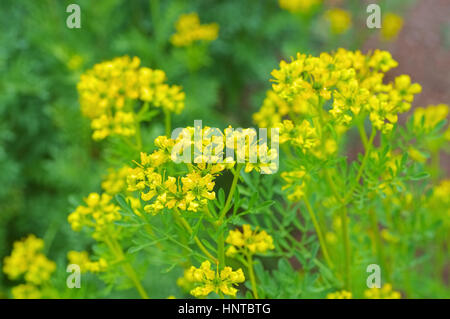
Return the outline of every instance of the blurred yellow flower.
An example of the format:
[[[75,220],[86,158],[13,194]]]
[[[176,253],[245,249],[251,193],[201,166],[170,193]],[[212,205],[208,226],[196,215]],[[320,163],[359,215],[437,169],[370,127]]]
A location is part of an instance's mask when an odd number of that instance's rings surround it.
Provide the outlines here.
[[[338,291],[331,293],[327,294],[327,299],[352,299],[352,293],[348,291],[344,290],[340,290],[342,291]]]
[[[50,280],[51,274],[56,270],[56,264],[45,256],[42,252],[44,245],[44,241],[31,234],[27,237],[19,241],[14,242],[13,249],[10,256],[4,258],[3,272],[12,280],[17,279],[23,274],[26,282],[35,285],[39,285]],[[30,287],[23,287],[20,289],[27,289]]]
[[[280,8],[281,8],[288,11],[292,13],[307,13],[314,7],[322,3],[322,0],[278,0],[279,4]]]
[[[352,22],[352,18],[350,12],[347,11],[339,8],[335,8],[328,10],[325,14],[325,15],[328,20],[330,24],[330,28],[332,33],[337,35],[345,33],[351,26]]]
[[[364,295],[367,299],[401,299],[401,295],[400,292],[394,291],[391,284],[387,283],[388,284],[384,284],[381,288],[372,288],[365,290]]]
[[[246,224],[243,227],[242,233],[239,229],[230,230],[228,237],[226,239],[226,243],[231,245],[227,251],[227,255],[232,256],[240,252],[244,254],[244,255],[248,254],[252,255],[258,253],[263,253],[274,248],[273,242],[273,238],[269,235],[263,230],[259,232],[256,230],[252,230],[250,225]]]
[[[381,32],[382,38],[387,41],[389,41],[395,39],[401,30],[403,26],[403,18],[400,16],[393,13],[388,13],[383,16]]]
[[[182,14],[179,18],[175,25],[176,33],[172,35],[171,39],[171,43],[175,46],[181,47],[190,45],[196,41],[212,41],[218,38],[219,27],[217,23],[205,24],[200,24],[200,20],[197,13],[191,13],[187,14]]]
[[[97,261],[90,260],[88,253],[85,251],[78,252],[76,251],[69,251],[67,255],[68,260],[70,264],[77,264],[80,268],[81,272],[89,272],[96,273],[104,271],[107,267],[107,263],[105,259],[101,258]]]
[[[42,298],[42,294],[40,290],[35,286],[31,284],[21,284],[16,286],[11,289],[12,297],[15,299],[38,299]]]
[[[132,136],[136,134],[136,127],[141,119],[135,109],[135,103],[140,100],[141,111],[147,109],[149,105],[162,109],[167,112],[180,113],[184,106],[185,95],[180,86],[174,85],[170,86],[166,84],[166,74],[161,70],[155,70],[140,66],[140,59],[136,57],[132,58],[125,56],[97,64],[91,69],[82,74],[80,81],[77,86],[79,94],[82,114],[91,120],[91,126],[94,131],[92,136],[94,140],[101,140],[111,135]]]

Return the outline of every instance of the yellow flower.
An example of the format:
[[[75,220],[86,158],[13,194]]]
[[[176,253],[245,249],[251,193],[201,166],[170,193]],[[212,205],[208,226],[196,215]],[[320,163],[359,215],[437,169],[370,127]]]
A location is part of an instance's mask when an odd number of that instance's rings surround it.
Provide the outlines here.
[[[114,222],[120,220],[121,216],[119,212],[119,207],[111,202],[112,198],[110,195],[106,194],[91,193],[88,197],[84,199],[86,206],[81,205],[77,207],[75,211],[68,216],[68,220],[71,226],[74,231],[79,231],[86,226],[94,229],[93,237],[97,239],[101,238],[105,231],[114,227]]]
[[[412,146],[411,145],[408,149],[408,155],[414,160],[420,163],[425,163],[427,159],[427,157],[417,149]]]
[[[342,34],[346,32],[350,27],[352,22],[351,16],[349,12],[345,10],[338,8],[334,8],[332,9],[331,9],[326,12],[326,16],[328,20],[330,23],[330,28],[332,33],[335,34]]]
[[[20,285],[13,287],[11,291],[12,295],[14,299],[40,299],[42,298],[42,294],[40,290],[35,286],[31,284],[20,284]]]
[[[17,279],[23,274],[26,282],[31,284],[38,285],[48,281],[56,268],[56,264],[45,256],[42,252],[44,247],[44,243],[42,239],[37,238],[33,235],[29,235],[28,237],[14,243],[12,252],[10,256],[4,258],[3,272],[12,280]]]
[[[338,291],[331,293],[327,294],[327,299],[352,299],[352,293],[348,291],[344,290],[340,290],[342,291]]]
[[[323,53],[316,57],[298,53],[296,58],[291,58],[291,62],[280,61],[280,68],[272,71],[273,81],[272,91],[268,94],[260,111],[254,114],[255,123],[280,127],[280,144],[289,141],[294,141],[293,134],[297,134],[298,126],[303,130],[296,142],[297,146],[302,150],[312,148],[311,152],[318,157],[323,158],[323,149],[313,149],[321,142],[315,137],[320,126],[331,124],[338,134],[344,132],[348,126],[352,124],[355,117],[359,119],[368,115],[374,127],[384,133],[389,133],[397,122],[399,114],[409,110],[415,94],[422,90],[419,84],[413,83],[408,75],[401,75],[396,78],[393,83],[383,84],[384,73],[398,65],[389,52],[385,51],[375,50],[372,54],[364,55],[359,51],[354,52],[339,48],[334,54]],[[286,125],[286,117],[298,125]],[[329,99],[332,99],[331,108],[327,107]],[[320,121],[312,122],[319,117]],[[312,144],[307,143],[309,139]]]
[[[289,142],[293,145],[298,147],[302,150],[308,150],[313,148],[317,146],[320,142],[316,130],[309,121],[303,120],[300,125],[295,126],[292,121],[288,120],[284,120],[283,123],[278,124],[277,126],[280,130],[279,134],[280,134],[279,138],[280,144],[284,143]]]
[[[209,174],[202,176],[197,172],[193,172],[181,178],[183,185],[182,189],[185,194],[186,201],[188,206],[192,206],[192,202],[198,202],[198,205],[206,205],[207,200],[211,200],[215,199],[215,193],[211,190],[213,190],[215,184],[213,180],[213,176]]]
[[[448,208],[450,204],[450,179],[445,179],[447,180],[442,180],[438,185],[434,187],[432,196],[431,200],[440,203],[440,206],[443,208],[447,207]]]
[[[296,170],[294,170],[287,172],[282,172],[281,175],[282,179],[285,180],[286,184],[282,186],[282,190],[289,190],[288,200],[293,201],[297,201],[301,199],[305,194],[305,186],[306,186],[304,181],[306,176],[306,172],[304,167],[300,167]]]
[[[108,168],[108,173],[105,177],[101,184],[103,190],[108,194],[112,196],[126,191],[127,186],[126,183],[126,178],[130,169],[130,166],[124,166],[121,168],[116,170],[112,168]]]
[[[196,268],[193,266],[189,269],[186,275],[189,281],[194,283],[197,286],[189,292],[196,297],[208,296],[207,295],[212,292],[218,293],[220,292],[226,295],[235,296],[237,291],[238,290],[232,286],[245,281],[245,277],[241,268],[233,272],[231,267],[223,267],[225,268],[219,272],[217,268],[215,273],[211,268],[210,261],[206,261],[201,264],[200,268]]]
[[[278,0],[279,4],[280,8],[281,8],[288,11],[292,13],[298,13],[296,12],[306,13],[310,12],[314,7],[319,5],[320,3],[321,5],[322,0]]]
[[[100,272],[105,271],[107,267],[107,263],[105,259],[101,258],[97,261],[91,261],[87,252],[85,251],[78,252],[76,251],[69,251],[67,255],[68,260],[70,264],[77,264],[80,268],[81,272],[89,272],[96,273]]]
[[[217,23],[205,24],[200,24],[200,20],[197,13],[191,13],[189,14],[182,14],[179,18],[175,25],[176,33],[172,35],[171,39],[171,43],[175,46],[181,47],[190,45],[196,41],[212,41],[217,39],[218,35],[219,27]]]
[[[82,66],[83,62],[83,58],[79,55],[75,54],[74,56],[73,54],[67,62],[67,68],[71,70],[77,70]]]
[[[400,16],[389,12],[383,16],[383,19],[381,33],[383,39],[387,41],[389,41],[397,37],[398,34],[401,30],[403,26],[403,18]]]
[[[391,284],[387,283],[388,284],[384,284],[381,288],[372,288],[365,290],[364,295],[367,299],[401,299],[401,294],[398,292],[393,290]]]
[[[252,231],[250,225],[246,224],[243,228],[242,232],[237,229],[230,231],[228,236],[226,239],[226,243],[232,245],[227,251],[227,255],[231,256],[237,253],[250,254],[263,253],[274,248],[273,242],[273,238],[269,235],[263,230],[259,232],[256,230]]]
[[[441,122],[447,119],[449,112],[449,106],[445,104],[441,104],[437,105],[430,105],[425,108],[421,107],[417,107],[414,111],[413,118],[413,125],[416,131],[419,132],[429,133]]]
[[[144,67],[139,67],[140,61],[138,57],[131,58],[124,56],[97,64],[91,69],[82,74],[80,81],[77,86],[79,94],[82,114],[90,119],[93,132],[93,139],[101,140],[109,136],[131,136],[135,135],[136,126],[143,118],[137,118],[137,111],[136,106],[141,106],[140,110],[146,111],[150,105],[168,112],[180,113],[184,106],[185,95],[180,86],[165,85],[166,75],[162,70],[154,70]]]

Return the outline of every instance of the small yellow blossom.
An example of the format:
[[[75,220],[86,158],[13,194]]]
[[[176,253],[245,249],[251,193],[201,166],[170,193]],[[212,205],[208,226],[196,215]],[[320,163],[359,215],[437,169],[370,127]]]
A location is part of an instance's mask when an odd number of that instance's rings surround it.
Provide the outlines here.
[[[274,249],[273,240],[274,239],[263,230],[258,232],[257,230],[252,231],[251,226],[247,224],[243,226],[242,232],[238,229],[230,230],[228,237],[226,239],[226,243],[232,245],[227,251],[227,255],[231,256],[237,253],[242,252],[244,255],[249,254],[264,253],[268,250]]]
[[[281,8],[288,11],[292,13],[296,13],[300,12],[303,13],[307,13],[311,11],[315,6],[317,6],[322,3],[322,0],[278,0],[279,4],[280,8]]]
[[[37,238],[33,235],[29,235],[28,237],[14,243],[12,252],[10,256],[5,257],[3,267],[3,271],[11,280],[18,279],[22,274],[26,282],[36,285],[39,285],[50,280],[51,274],[56,270],[56,264],[45,256],[42,252],[44,247],[44,243],[42,239]]]
[[[421,107],[415,108],[413,116],[413,124],[416,131],[420,132],[429,133],[441,122],[447,119],[449,112],[449,106],[445,104],[440,104],[438,105],[430,105],[425,108]]]
[[[101,184],[103,190],[108,194],[112,196],[121,193],[125,191],[127,187],[126,181],[130,168],[129,166],[125,166],[116,170],[112,168],[108,168],[108,173],[105,177]]]
[[[96,273],[104,271],[107,267],[107,263],[105,259],[101,258],[97,261],[93,261],[89,259],[89,254],[85,251],[78,252],[76,251],[69,251],[67,255],[68,260],[70,264],[77,264],[80,268],[81,272],[89,272]]]
[[[383,39],[387,41],[390,41],[396,38],[398,34],[401,30],[403,26],[403,18],[400,16],[396,14],[389,12],[384,15],[382,21],[382,25],[381,34]]]
[[[332,9],[331,9],[326,12],[326,16],[330,23],[330,28],[332,33],[335,34],[342,34],[346,32],[351,26],[352,20],[351,15],[348,11],[338,8],[334,8]]]
[[[398,292],[393,290],[391,284],[387,283],[388,284],[384,284],[381,288],[372,288],[365,290],[364,295],[367,299],[401,299],[401,294]]]
[[[94,229],[94,238],[100,238],[105,231],[114,226],[114,222],[120,220],[121,216],[119,212],[119,207],[112,202],[112,198],[110,195],[106,194],[91,193],[84,201],[86,205],[81,205],[77,207],[75,211],[68,216],[68,220],[74,231],[79,231],[86,226]]]
[[[205,24],[200,24],[200,20],[197,13],[192,13],[188,14],[182,14],[179,18],[175,25],[176,29],[176,33],[172,35],[171,40],[172,44],[179,47],[188,46],[197,41],[203,40],[208,42],[217,39],[218,35],[219,27],[217,23]]]
[[[42,298],[42,294],[40,290],[35,286],[31,284],[21,284],[16,286],[11,289],[12,297],[15,299],[40,299]]]
[[[352,293],[348,291],[344,290],[340,290],[342,291],[338,291],[331,293],[327,294],[327,299],[352,299]]]
[[[189,292],[196,297],[202,297],[207,295],[212,292],[218,293],[220,292],[226,295],[235,296],[238,290],[232,286],[244,282],[245,278],[242,269],[239,269],[233,272],[231,267],[225,267],[220,272],[217,268],[215,272],[211,269],[211,265],[209,261],[206,261],[201,264],[200,268],[196,268],[193,266],[189,269],[186,275],[189,281],[195,283],[196,287]]]
[[[71,70],[79,70],[83,63],[83,59],[80,55],[76,54],[74,56],[73,54],[67,62],[67,68]]]

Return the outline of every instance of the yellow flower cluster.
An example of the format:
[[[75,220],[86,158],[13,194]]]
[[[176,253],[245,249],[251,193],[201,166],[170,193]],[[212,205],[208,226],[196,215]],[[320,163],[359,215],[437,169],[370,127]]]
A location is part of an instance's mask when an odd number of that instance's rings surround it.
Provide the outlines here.
[[[35,286],[31,284],[21,284],[16,286],[11,289],[12,297],[15,299],[41,299],[42,297],[42,292]]]
[[[186,292],[190,292],[194,287],[194,283],[192,282],[192,278],[189,267],[188,269],[185,269],[183,273],[183,276],[178,278],[176,283],[182,290]]]
[[[306,13],[310,12],[310,10],[316,6],[317,6],[322,3],[322,0],[278,0],[279,4],[280,8],[281,8],[288,11],[292,13]]]
[[[433,190],[433,199],[434,199],[446,204],[446,205],[450,205],[450,180],[442,180],[439,185],[435,186]]]
[[[316,128],[312,126],[310,122],[306,120],[303,120],[300,125],[295,126],[293,122],[289,120],[285,120],[275,126],[279,129],[279,140],[280,144],[289,143],[303,150],[308,150],[314,148],[320,144],[320,140]]]
[[[287,195],[288,200],[293,201],[299,201],[305,194],[305,183],[304,181],[307,177],[304,167],[299,167],[298,169],[281,173],[281,176],[286,183],[286,184],[282,186],[282,190],[289,190],[288,197]]]
[[[229,256],[233,256],[239,253],[246,255],[248,254],[252,255],[258,253],[263,253],[269,250],[274,249],[273,240],[274,239],[263,230],[259,232],[256,230],[252,231],[251,226],[247,224],[243,226],[242,232],[238,229],[230,230],[228,237],[226,239],[226,243],[231,245],[227,250],[226,254]]]
[[[56,264],[48,259],[41,251],[44,249],[44,240],[37,238],[33,235],[29,235],[28,237],[20,241],[14,243],[12,252],[10,256],[5,257],[3,268],[4,273],[8,275],[9,278],[13,280],[18,278],[22,275],[24,275],[24,279],[30,284],[39,285],[49,280],[51,275],[56,270]]]
[[[118,206],[111,202],[112,198],[110,195],[106,194],[90,193],[87,198],[84,199],[86,206],[80,205],[68,216],[68,220],[71,226],[74,231],[79,231],[84,227],[90,227],[94,229],[93,237],[97,239],[101,237],[103,233],[109,229],[109,227],[113,226],[113,223],[121,219]]]
[[[419,107],[415,108],[413,116],[413,123],[414,129],[418,132],[429,133],[434,130],[434,129],[438,124],[447,119],[449,112],[449,106],[445,104],[441,104],[437,105],[432,105],[425,107],[427,108]]]
[[[330,28],[332,33],[335,34],[342,34],[346,32],[351,26],[352,20],[350,13],[348,11],[338,8],[334,8],[329,10],[325,13],[325,15],[330,24]]]
[[[85,251],[78,252],[76,251],[69,251],[67,255],[68,260],[70,264],[75,264],[79,266],[82,272],[89,272],[96,273],[100,272],[105,271],[107,267],[107,263],[105,259],[101,258],[97,261],[93,261],[89,259],[89,254]]]
[[[415,94],[421,91],[420,84],[412,84],[409,76],[401,75],[396,78],[393,83],[383,84],[384,73],[398,64],[387,51],[375,50],[372,54],[364,55],[359,51],[348,51],[344,49],[339,49],[331,54],[323,53],[316,57],[298,53],[296,58],[289,62],[281,61],[280,68],[272,72],[273,80],[273,92],[268,95],[260,111],[253,116],[257,125],[274,124],[274,119],[278,121],[288,117],[298,125],[304,125],[305,130],[312,133],[309,124],[303,124],[300,119],[318,117],[337,126],[348,126],[356,118],[368,114],[373,126],[384,133],[390,132],[397,121],[398,114],[409,110]],[[324,107],[328,104],[332,104],[329,109]],[[280,102],[279,96],[284,102]]]
[[[140,119],[136,113],[135,105],[138,100],[143,104],[149,103],[155,107],[171,112],[179,113],[184,107],[185,94],[179,86],[170,86],[165,83],[167,75],[161,70],[155,70],[145,67],[139,67],[140,59],[136,57],[132,58],[125,56],[97,64],[91,69],[83,73],[77,87],[79,94],[82,114],[91,119],[91,126],[93,130],[93,139],[101,140],[111,135],[130,136],[135,135],[135,128]]]
[[[102,189],[108,194],[112,196],[121,193],[125,191],[127,187],[126,180],[127,176],[129,172],[130,168],[129,166],[124,166],[118,169],[109,168],[108,173],[103,180],[101,184]]]
[[[381,288],[372,288],[365,290],[364,295],[367,299],[401,299],[401,295],[400,292],[395,291],[392,289],[392,285],[387,283],[388,284],[384,284]]]
[[[386,13],[383,17],[382,23],[381,34],[382,38],[387,41],[389,41],[397,37],[398,34],[401,30],[403,26],[403,18],[400,16],[396,14],[392,13]]]
[[[450,226],[450,179],[445,179],[447,180],[442,180],[439,184],[434,187],[433,190],[432,196],[428,205],[431,209],[429,210],[440,220],[448,227]]]
[[[224,267],[219,274],[219,270],[214,271],[211,269],[211,265],[209,261],[206,261],[201,264],[200,269],[193,266],[186,272],[186,280],[195,284],[197,286],[189,292],[194,296],[197,297],[207,296],[210,292],[221,293],[226,295],[235,296],[238,290],[232,286],[244,282],[245,278],[242,269],[239,268],[237,271],[233,271],[231,267]]]
[[[127,178],[132,168],[128,166],[124,166],[118,169],[109,168],[108,173],[104,178],[101,184],[101,186],[105,193],[111,196],[114,196],[118,194],[122,194],[125,196],[126,200],[130,202],[131,206],[136,214],[138,215],[140,214],[138,209],[141,208],[141,201],[137,198],[133,197],[131,193],[127,191]]]
[[[218,35],[219,27],[217,23],[205,24],[200,24],[200,20],[197,13],[191,13],[189,14],[182,14],[179,18],[175,25],[176,33],[172,35],[171,40],[172,44],[179,47],[188,46],[192,44],[193,42],[201,40],[206,41],[212,41],[217,39]]]
[[[238,162],[245,163],[245,171],[250,172],[254,170],[267,173],[277,169],[278,162],[273,161],[277,154],[276,149],[268,149],[266,143],[256,144],[256,131],[249,129],[239,131],[234,129],[232,133],[224,135],[220,130],[205,127],[196,133],[194,127],[186,127],[176,140],[161,136],[155,139],[156,150],[150,154],[141,153],[141,158],[136,168],[130,170],[127,179],[128,191],[139,191],[142,200],[149,203],[144,206],[145,211],[153,214],[157,214],[166,208],[197,212],[206,206],[208,201],[215,199],[214,182],[216,176],[226,169],[232,168],[237,162],[231,158],[223,159],[224,154],[223,147],[236,150]],[[192,145],[194,150],[187,164],[190,173],[180,176],[169,176],[166,172],[164,165],[169,162],[179,160],[178,155],[185,149],[186,145],[190,151]],[[198,140],[192,139],[195,133],[201,136]],[[222,150],[215,153],[218,145],[222,145]],[[260,160],[254,162],[250,161],[250,156]],[[174,149],[175,145],[184,147]]]
[[[342,291],[338,291],[331,293],[327,294],[326,298],[329,299],[352,299],[352,293],[348,291],[344,290],[340,290]]]
[[[157,150],[149,155],[141,152],[141,161],[136,168],[132,169],[127,177],[128,187],[127,191],[139,191],[142,200],[151,203],[144,206],[145,211],[154,215],[160,212],[165,208],[196,212],[207,205],[207,201],[215,199],[215,194],[213,190],[215,184],[214,180],[216,175],[226,168],[224,164],[205,164],[193,165],[193,171],[180,178],[172,176],[166,176],[165,171],[159,172],[158,167],[169,160],[173,143],[172,141],[163,136],[157,138],[156,142],[157,146],[163,139],[166,146]]]

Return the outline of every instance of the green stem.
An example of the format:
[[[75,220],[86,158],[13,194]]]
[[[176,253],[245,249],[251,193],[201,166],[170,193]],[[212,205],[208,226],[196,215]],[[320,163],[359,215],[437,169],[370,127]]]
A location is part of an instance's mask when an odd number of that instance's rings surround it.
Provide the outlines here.
[[[238,180],[240,175],[240,172],[244,164],[240,163],[236,165],[236,169],[227,199],[224,206],[219,214],[218,222],[218,226],[223,226],[225,216],[231,205],[231,201],[234,195],[237,185]],[[224,230],[225,227],[220,227],[223,229],[218,229],[220,233],[218,237],[218,254],[219,264],[225,266],[225,248],[224,250],[225,245]]]
[[[365,149],[366,151],[369,146],[369,144],[368,139],[364,128],[364,124],[365,123],[361,122],[359,123],[358,124],[358,129],[361,139],[362,142]]]
[[[245,164],[239,163],[236,168],[236,172],[234,175],[231,187],[225,204],[222,210],[219,215],[219,220],[223,220],[225,216],[231,205],[231,201],[235,192],[237,184],[240,175],[240,171],[244,165]]]
[[[330,259],[326,245],[320,225],[317,220],[316,216],[308,199],[307,196],[304,196],[304,202],[306,206],[308,212],[312,221],[318,237],[322,252],[327,263],[330,268],[333,268],[333,264]]]
[[[376,135],[376,129],[373,129],[370,138],[368,142],[368,146],[365,153],[363,160],[359,169],[355,180],[354,181],[352,186],[349,191],[348,191],[344,197],[343,202],[345,204],[349,201],[352,195],[354,190],[358,184],[361,177],[370,155],[371,149],[373,145],[373,141]]]
[[[386,279],[388,283],[390,280],[389,272],[386,267],[386,264],[384,258],[384,254],[383,247],[379,230],[378,223],[378,218],[376,212],[372,209],[369,210],[369,215],[371,222],[372,231],[374,234],[374,244],[377,256],[378,261],[380,264],[386,275]]]
[[[171,116],[170,111],[164,110],[165,120],[165,129],[166,135],[169,139],[171,136]]]
[[[259,299],[258,294],[257,288],[256,279],[254,272],[253,266],[253,262],[251,254],[247,253],[247,266],[249,273],[254,299]]]
[[[343,206],[341,210],[341,216],[342,238],[344,249],[344,277],[345,288],[349,291],[351,291],[350,288],[350,280],[351,266],[350,261],[351,263],[350,248],[350,242],[348,226],[348,222],[347,207]]]
[[[105,237],[105,241],[111,251],[120,261],[124,261],[122,267],[126,275],[130,278],[142,299],[149,299],[149,297],[141,283],[134,269],[130,263],[125,257],[125,255],[120,245],[117,240],[112,237]]]
[[[141,132],[140,127],[140,123],[138,120],[135,125],[136,135],[136,141],[138,150],[141,151],[143,147],[142,142]]]
[[[191,236],[193,233],[193,231],[191,227],[184,217],[177,211],[175,209],[174,214],[175,218],[189,233]],[[216,263],[216,258],[210,254],[208,250],[206,249],[197,236],[194,236],[194,240],[196,244],[199,248],[212,262]]]

